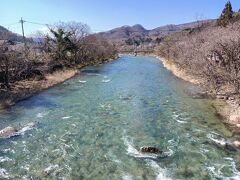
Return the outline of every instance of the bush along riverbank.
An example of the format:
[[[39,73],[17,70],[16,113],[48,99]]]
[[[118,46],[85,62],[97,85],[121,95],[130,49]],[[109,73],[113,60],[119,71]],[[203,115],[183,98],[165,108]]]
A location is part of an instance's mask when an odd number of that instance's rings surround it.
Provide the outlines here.
[[[49,33],[45,35],[38,35],[38,42],[32,41],[26,39],[26,43],[10,43],[7,39],[0,47],[0,109],[2,109],[12,105],[19,101],[27,98],[37,93],[60,83],[72,77],[78,73],[78,69],[90,65],[100,64],[119,57],[114,45],[103,39],[98,38],[94,35],[89,34],[89,28],[86,24],[72,22],[70,23],[59,23],[53,26],[49,27]]]

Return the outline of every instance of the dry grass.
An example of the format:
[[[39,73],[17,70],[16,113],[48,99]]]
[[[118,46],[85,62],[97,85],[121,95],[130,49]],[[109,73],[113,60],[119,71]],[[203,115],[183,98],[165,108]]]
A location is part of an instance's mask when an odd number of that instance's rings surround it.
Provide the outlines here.
[[[192,83],[195,84],[202,84],[204,80],[191,75],[182,69],[180,69],[177,65],[172,62],[167,60],[167,59],[162,57],[156,56],[162,63],[164,67],[170,71],[176,76],[179,78]]]
[[[47,85],[45,86],[50,86],[48,87],[55,85],[64,81],[76,75],[77,71],[78,70],[74,70],[70,69],[72,70],[59,71],[55,72],[52,74],[50,74],[46,75],[46,80],[45,80]],[[44,87],[45,82],[43,85]]]

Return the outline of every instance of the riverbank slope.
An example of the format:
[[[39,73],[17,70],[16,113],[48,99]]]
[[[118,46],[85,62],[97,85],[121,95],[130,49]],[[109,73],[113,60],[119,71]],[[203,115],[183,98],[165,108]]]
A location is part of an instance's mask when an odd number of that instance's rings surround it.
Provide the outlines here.
[[[43,80],[24,80],[16,82],[12,84],[10,89],[4,91],[2,90],[0,98],[0,109],[3,109],[11,106],[20,101],[28,98],[42,91],[61,83],[71,78],[77,74],[79,70],[73,69],[67,69],[69,70],[65,70],[57,71],[51,74],[47,74]]]
[[[226,125],[234,132],[239,134],[240,132],[240,108],[239,99],[236,97],[231,97],[224,94],[222,95],[218,95],[208,94],[213,97],[214,97],[214,100],[213,105],[216,110],[216,113],[220,115],[223,118],[221,118]],[[173,74],[179,78],[194,84],[202,86],[206,86],[206,80],[195,76],[191,75],[184,70],[177,67],[173,62],[166,59],[166,58],[155,55],[152,55],[157,58],[158,58],[166,69],[172,72],[172,74]],[[209,88],[208,91],[209,93]]]

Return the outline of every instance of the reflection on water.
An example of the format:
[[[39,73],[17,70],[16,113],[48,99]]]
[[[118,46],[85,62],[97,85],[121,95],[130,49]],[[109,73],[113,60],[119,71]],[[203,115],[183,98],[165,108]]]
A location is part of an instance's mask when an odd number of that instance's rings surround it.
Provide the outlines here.
[[[240,179],[240,174],[236,167],[235,154],[228,153],[205,141],[217,134],[221,134],[224,139],[232,135],[216,117],[210,101],[206,99],[192,98],[188,93],[191,89],[196,90],[193,86],[174,77],[166,70],[162,66],[157,59],[148,57],[133,57],[125,56],[116,61],[103,65],[85,68],[80,75],[58,86],[20,103],[0,114],[0,128],[11,126],[15,127],[37,121],[38,125],[30,129],[20,136],[13,137],[9,139],[0,139],[0,179],[35,179],[39,178],[54,179],[165,179]],[[138,153],[138,149],[142,146],[155,146],[164,150],[168,157],[164,158],[144,156]]]

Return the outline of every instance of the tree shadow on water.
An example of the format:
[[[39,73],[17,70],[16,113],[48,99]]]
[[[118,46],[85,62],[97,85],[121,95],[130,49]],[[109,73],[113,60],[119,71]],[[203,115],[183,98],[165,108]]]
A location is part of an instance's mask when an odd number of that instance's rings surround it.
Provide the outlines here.
[[[33,97],[32,97],[28,99],[22,101],[17,104],[17,108],[18,107],[26,109],[31,109],[38,108],[40,107],[50,109],[57,108],[60,106],[58,105],[51,100],[51,98],[49,98],[44,95],[38,95]]]

